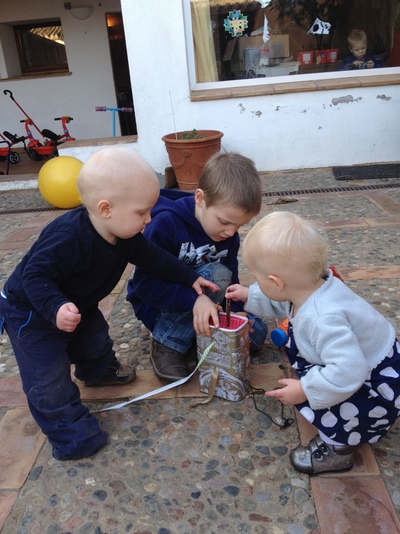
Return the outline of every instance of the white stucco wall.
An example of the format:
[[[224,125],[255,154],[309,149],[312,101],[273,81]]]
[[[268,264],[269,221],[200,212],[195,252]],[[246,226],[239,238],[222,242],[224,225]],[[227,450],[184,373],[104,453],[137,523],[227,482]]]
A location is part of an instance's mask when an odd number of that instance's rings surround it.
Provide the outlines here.
[[[400,85],[315,92],[291,93],[273,96],[251,97],[199,102],[190,102],[182,7],[182,0],[147,0],[145,10],[140,10],[140,0],[121,0],[132,80],[139,137],[137,147],[159,172],[169,163],[161,136],[175,130],[170,99],[172,99],[177,130],[197,128],[222,130],[225,134],[222,140],[223,147],[228,150],[237,150],[252,158],[260,170],[326,167],[336,165],[395,161],[400,160]]]
[[[69,124],[70,134],[78,139],[87,139],[111,136],[112,131],[111,112],[100,113],[95,111],[95,106],[116,107],[116,101],[107,32],[105,13],[120,11],[120,0],[103,0],[99,3],[92,0],[76,0],[72,2],[73,7],[91,4],[94,8],[92,16],[86,20],[75,20],[65,8],[63,0],[0,0],[0,32],[13,38],[12,24],[20,22],[60,18],[63,29],[70,75],[65,76],[35,77],[7,79],[15,74],[4,58],[7,51],[0,50],[0,131],[6,130],[21,134],[25,131],[19,121],[25,117],[13,102],[2,93],[4,89],[11,90],[15,98],[40,129],[47,128],[61,134],[61,123],[53,121],[55,116],[66,115],[72,116],[74,120]],[[37,131],[32,132],[39,138]],[[3,46],[7,49],[7,41]]]
[[[227,150],[236,150],[252,158],[260,171],[324,167],[347,164],[400,161],[400,122],[399,117],[400,85],[291,93],[278,95],[191,102],[183,14],[183,0],[121,0],[139,141],[134,145],[153,166],[157,172],[163,172],[169,161],[161,136],[177,129],[216,129],[224,132],[222,147]],[[105,12],[119,11],[120,0],[75,0],[72,6],[91,5],[95,8],[92,17],[85,21],[76,21],[64,8],[64,0],[0,0],[0,25],[17,21],[60,17],[64,30],[71,76],[30,79],[0,80],[0,128],[20,132],[22,114],[2,92],[7,88],[41,128],[58,129],[53,117],[63,114],[74,116],[74,121],[70,125],[71,134],[79,140],[111,136],[111,112],[95,113],[95,105],[116,106],[105,20]],[[60,155],[71,155],[85,161],[90,154],[102,146],[71,147],[65,144],[60,147]],[[5,66],[4,55],[0,49],[0,77]]]

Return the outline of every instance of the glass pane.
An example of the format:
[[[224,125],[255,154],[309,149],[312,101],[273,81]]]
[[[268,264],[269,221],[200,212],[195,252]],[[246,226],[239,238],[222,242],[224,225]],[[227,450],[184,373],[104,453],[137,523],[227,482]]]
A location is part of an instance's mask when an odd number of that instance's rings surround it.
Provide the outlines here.
[[[17,28],[21,46],[21,57],[23,65],[23,71],[36,70],[67,69],[68,67],[63,34],[61,25],[54,25],[52,26],[46,26]]]
[[[230,2],[226,0],[190,0],[197,83],[240,79],[348,70],[345,61],[351,54],[348,38],[352,29],[364,30],[367,39],[365,55],[350,68],[365,69],[399,65],[400,0],[267,0]]]

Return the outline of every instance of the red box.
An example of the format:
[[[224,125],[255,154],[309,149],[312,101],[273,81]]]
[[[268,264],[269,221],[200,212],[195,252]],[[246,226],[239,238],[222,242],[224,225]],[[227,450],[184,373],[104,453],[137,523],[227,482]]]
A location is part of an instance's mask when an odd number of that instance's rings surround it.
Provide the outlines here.
[[[305,66],[310,65],[313,63],[314,55],[314,51],[303,51],[305,52],[301,52],[297,53],[297,58],[300,63],[300,65]]]
[[[316,50],[315,53],[315,58],[316,64],[325,64],[329,62],[328,60],[329,54],[328,55],[328,50]]]
[[[338,49],[329,49],[326,51],[328,55],[328,63],[333,63],[337,62],[338,58]]]

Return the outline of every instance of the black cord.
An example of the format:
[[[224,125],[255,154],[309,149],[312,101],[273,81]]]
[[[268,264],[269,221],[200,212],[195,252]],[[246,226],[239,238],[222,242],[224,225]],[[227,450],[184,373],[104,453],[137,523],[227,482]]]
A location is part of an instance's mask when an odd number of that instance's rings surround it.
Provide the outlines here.
[[[265,396],[266,391],[261,388],[254,388],[247,379],[243,381],[251,390],[254,406],[257,411],[263,414],[269,418],[271,422],[277,426],[282,429],[291,426],[294,422],[294,418],[284,418],[284,406],[281,402],[281,419],[283,420],[283,424],[279,423],[273,419],[273,417],[258,407],[255,398],[255,392],[262,392]]]

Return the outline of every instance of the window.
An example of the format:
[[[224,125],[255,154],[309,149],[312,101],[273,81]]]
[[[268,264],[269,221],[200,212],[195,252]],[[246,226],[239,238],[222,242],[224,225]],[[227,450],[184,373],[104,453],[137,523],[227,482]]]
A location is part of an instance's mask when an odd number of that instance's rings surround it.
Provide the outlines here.
[[[29,24],[14,26],[14,30],[22,74],[43,73],[64,71],[68,71],[68,66],[62,27],[59,21],[52,21],[54,22]]]
[[[350,54],[347,38],[350,31],[356,28],[364,30],[368,39],[367,54],[372,58],[374,74],[379,74],[378,68],[400,66],[400,0],[267,0],[251,1],[245,0],[233,2],[226,0],[187,0],[190,4],[191,29],[192,33],[188,48],[194,59],[192,78],[193,85],[227,81],[258,79],[258,83],[271,77],[288,76],[287,81],[295,81],[298,75],[317,75],[321,78],[321,73],[330,73],[328,77],[337,77],[339,71],[341,77],[346,66],[345,60]],[[372,70],[363,62],[364,69],[357,69],[358,76]],[[263,36],[269,38],[264,44]]]

